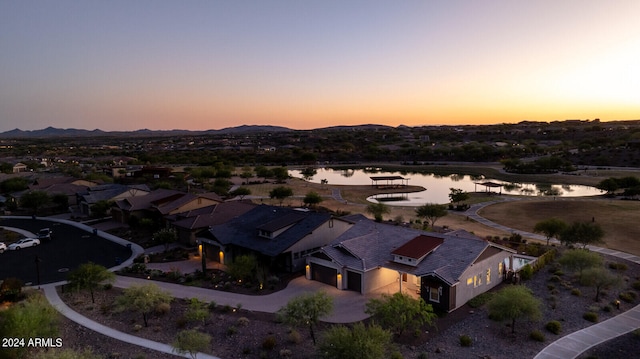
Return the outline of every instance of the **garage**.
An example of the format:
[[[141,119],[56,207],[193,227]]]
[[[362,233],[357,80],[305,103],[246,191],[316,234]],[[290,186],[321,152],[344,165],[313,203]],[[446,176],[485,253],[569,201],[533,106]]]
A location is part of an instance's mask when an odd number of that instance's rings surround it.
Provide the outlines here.
[[[311,263],[311,279],[336,287],[337,287],[337,271],[336,269],[320,265],[315,263]]]
[[[362,275],[359,273],[351,271],[347,271],[347,289],[355,291],[361,293],[362,289]]]

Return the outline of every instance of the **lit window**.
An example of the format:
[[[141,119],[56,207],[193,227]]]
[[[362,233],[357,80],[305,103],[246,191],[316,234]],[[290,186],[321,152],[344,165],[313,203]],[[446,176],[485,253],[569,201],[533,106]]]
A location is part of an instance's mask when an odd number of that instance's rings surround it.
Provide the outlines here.
[[[503,275],[504,268],[504,264],[501,262],[500,261],[498,269],[498,273],[499,275]]]
[[[491,269],[487,269],[486,274],[486,283],[489,284],[491,283]]]
[[[472,285],[474,282],[474,278],[471,277],[467,279],[467,285]]]

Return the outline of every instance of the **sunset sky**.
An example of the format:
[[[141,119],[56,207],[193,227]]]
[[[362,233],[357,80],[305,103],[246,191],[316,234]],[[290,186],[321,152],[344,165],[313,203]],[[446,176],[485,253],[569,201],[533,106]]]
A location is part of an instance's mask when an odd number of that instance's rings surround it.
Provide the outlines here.
[[[576,119],[627,120],[640,119],[640,0],[430,1],[280,0],[230,1],[94,0],[0,1],[0,131],[41,129],[47,127],[117,130],[156,129],[217,129],[245,124],[278,125],[298,129],[369,123],[393,125],[465,124]]]

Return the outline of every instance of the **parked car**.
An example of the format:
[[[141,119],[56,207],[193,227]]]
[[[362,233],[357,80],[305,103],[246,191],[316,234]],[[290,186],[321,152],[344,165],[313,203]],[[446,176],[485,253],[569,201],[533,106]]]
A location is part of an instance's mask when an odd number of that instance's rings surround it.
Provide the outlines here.
[[[2,242],[0,242],[0,253],[3,253],[7,248],[6,244]]]
[[[18,250],[22,248],[30,247],[39,245],[40,244],[40,240],[36,238],[25,238],[9,245],[8,248],[10,250]]]
[[[49,229],[51,228],[43,228],[41,229],[40,229],[37,235],[37,238],[42,241],[43,240],[51,240],[51,236],[53,232]]]

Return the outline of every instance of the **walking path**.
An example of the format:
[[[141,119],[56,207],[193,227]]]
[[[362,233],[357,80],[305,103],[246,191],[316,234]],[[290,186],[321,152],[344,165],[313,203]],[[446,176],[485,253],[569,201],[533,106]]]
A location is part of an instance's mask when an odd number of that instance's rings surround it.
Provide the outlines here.
[[[180,355],[175,352],[173,347],[170,345],[149,340],[118,331],[91,320],[74,311],[65,304],[59,296],[55,287],[61,283],[54,283],[41,286],[47,299],[51,304],[55,308],[63,315],[76,323],[99,333],[118,340],[150,349],[165,353],[191,358],[189,354]],[[204,353],[198,353],[196,357],[207,359],[221,359]]]
[[[534,359],[574,359],[589,349],[597,345],[640,328],[640,305],[607,320],[569,334],[555,341],[546,347],[535,356]],[[498,224],[480,216],[478,213],[479,209],[496,202],[483,202],[472,206],[464,214],[470,218],[490,227],[513,233],[518,233],[525,237],[538,239],[546,241],[546,237],[533,233],[512,229]],[[630,254],[605,248],[593,246],[587,246],[589,250],[627,260],[640,265],[640,257]],[[559,243],[556,239],[550,239],[554,243]],[[507,199],[510,200],[519,200],[517,199]]]

